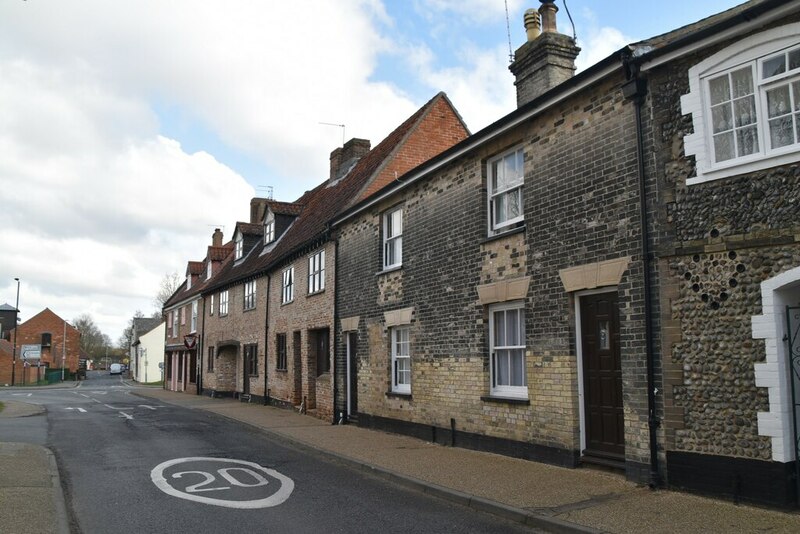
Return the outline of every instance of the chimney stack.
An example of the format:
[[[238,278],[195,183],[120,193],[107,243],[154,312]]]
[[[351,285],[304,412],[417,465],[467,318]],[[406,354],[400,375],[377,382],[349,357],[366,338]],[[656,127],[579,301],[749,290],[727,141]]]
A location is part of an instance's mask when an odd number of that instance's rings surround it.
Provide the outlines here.
[[[355,164],[359,160],[369,152],[371,147],[370,140],[354,138],[345,143],[343,147],[338,148],[331,152],[330,159],[330,181],[334,181],[343,177]]]
[[[571,37],[558,33],[556,19],[558,9],[553,0],[540,0],[541,5],[538,11],[530,9],[525,12],[524,21],[528,41],[516,51],[514,62],[508,67],[516,78],[515,83],[517,90],[517,103],[520,108],[573,76],[575,69],[575,59],[580,51]]]
[[[212,246],[215,247],[220,247],[222,246],[223,234],[219,228],[215,228],[214,232],[212,235]]]

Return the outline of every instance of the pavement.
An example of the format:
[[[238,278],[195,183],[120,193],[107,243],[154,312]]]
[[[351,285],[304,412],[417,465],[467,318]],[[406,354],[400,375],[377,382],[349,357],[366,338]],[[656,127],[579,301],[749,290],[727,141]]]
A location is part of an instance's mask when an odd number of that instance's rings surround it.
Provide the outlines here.
[[[412,489],[549,532],[669,533],[686,532],[722,533],[745,532],[800,533],[800,513],[767,509],[663,489],[655,490],[629,483],[621,474],[588,468],[570,469],[488,453],[438,445],[405,436],[361,428],[354,425],[336,425],[293,411],[227,399],[211,398],[138,386],[132,393],[166,403],[214,413],[259,429],[273,438]],[[10,529],[15,533],[65,532],[66,515],[52,453],[41,447],[0,442],[0,525],[10,525],[5,517],[7,490],[52,491],[52,501],[62,500],[60,507],[53,504],[50,529],[24,530]],[[26,409],[18,406],[22,402],[7,402],[0,417],[26,415]],[[51,513],[51,508],[42,506],[40,517]]]

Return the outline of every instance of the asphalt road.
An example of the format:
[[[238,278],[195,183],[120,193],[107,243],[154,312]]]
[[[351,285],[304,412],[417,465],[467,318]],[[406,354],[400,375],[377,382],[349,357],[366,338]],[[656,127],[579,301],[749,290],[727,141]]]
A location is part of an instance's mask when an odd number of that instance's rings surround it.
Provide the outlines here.
[[[7,420],[1,428],[3,441],[41,439],[46,424],[46,445],[56,454],[75,533],[238,532],[403,532],[491,533],[532,532],[524,527],[452,503],[424,495],[340,465],[308,451],[293,449],[263,433],[207,412],[160,404],[140,397],[118,377],[95,371],[78,389],[38,390],[28,394],[1,392],[0,397],[46,405],[48,418],[38,417]]]

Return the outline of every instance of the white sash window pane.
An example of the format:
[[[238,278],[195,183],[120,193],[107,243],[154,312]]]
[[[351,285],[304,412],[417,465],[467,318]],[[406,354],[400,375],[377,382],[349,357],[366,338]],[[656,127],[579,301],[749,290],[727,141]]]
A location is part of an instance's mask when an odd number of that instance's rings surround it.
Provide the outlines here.
[[[732,118],[732,111],[729,103],[725,103],[712,108],[712,114],[713,132],[716,133],[724,132],[729,130],[733,127]]]
[[[731,85],[733,96],[733,98],[739,98],[753,94],[753,78],[752,71],[750,67],[745,68],[731,73],[731,78],[732,82]]]
[[[511,371],[510,376],[510,386],[526,386],[526,379],[524,365],[524,350],[520,349],[509,350],[510,366]]]
[[[762,75],[764,79],[771,77],[776,76],[785,72],[786,68],[785,56],[782,53],[781,55],[764,61],[763,66]]]
[[[736,100],[734,104],[735,123],[737,127],[750,125],[755,123],[756,119],[755,97],[751,94],[750,96]]]
[[[716,159],[716,161],[723,161],[731,159],[734,157],[733,142],[733,136],[732,132],[728,132],[714,136],[714,148]]]
[[[730,100],[730,89],[728,77],[729,76],[725,75],[709,80],[710,103],[713,106]]]
[[[745,128],[737,131],[737,144],[739,148],[740,155],[749,155],[759,151],[757,129],[756,125],[751,127]]]

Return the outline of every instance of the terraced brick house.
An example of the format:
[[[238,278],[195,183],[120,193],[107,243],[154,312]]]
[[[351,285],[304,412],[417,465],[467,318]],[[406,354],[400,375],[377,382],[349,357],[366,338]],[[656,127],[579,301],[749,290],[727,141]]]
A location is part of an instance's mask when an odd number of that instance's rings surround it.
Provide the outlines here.
[[[368,140],[354,139],[332,152],[330,176],[318,186],[291,203],[262,199],[252,199],[250,225],[262,228],[259,242],[253,246],[245,242],[240,263],[234,261],[206,293],[206,299],[215,297],[219,300],[228,291],[231,304],[227,315],[206,318],[205,343],[209,356],[215,354],[206,385],[210,395],[230,395],[286,407],[295,407],[324,419],[334,420],[333,400],[335,388],[333,369],[333,344],[336,246],[330,232],[330,222],[335,214],[357,198],[369,195],[412,167],[437,154],[468,135],[467,129],[445,95],[439,93],[372,150]],[[255,313],[249,314],[250,308],[238,302],[240,287],[244,298],[250,282],[255,288]]]
[[[793,502],[797,408],[792,406],[790,356],[797,329],[799,299],[796,196],[799,154],[796,80],[800,72],[798,2],[753,1],[686,27],[626,47],[573,77],[577,48],[572,38],[557,33],[554,2],[542,0],[539,10],[525,12],[528,42],[518,49],[510,69],[516,78],[518,109],[345,211],[333,221],[338,236],[336,369],[343,388],[335,409],[350,412],[360,425],[407,433],[425,439],[569,466],[600,464],[624,471],[630,480],[777,504]]]
[[[222,244],[223,234],[217,227],[212,236],[212,242],[203,261],[188,261],[185,280],[163,306],[163,315],[166,325],[164,355],[164,388],[170,390],[199,394],[202,389],[202,366],[199,358],[203,354],[202,329],[206,303],[203,299],[202,292],[222,270],[224,266],[234,254],[235,243]]]

